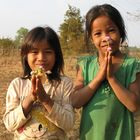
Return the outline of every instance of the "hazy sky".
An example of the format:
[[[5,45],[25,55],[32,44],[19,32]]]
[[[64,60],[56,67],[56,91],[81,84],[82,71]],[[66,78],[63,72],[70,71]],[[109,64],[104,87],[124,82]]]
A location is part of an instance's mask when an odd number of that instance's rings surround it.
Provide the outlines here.
[[[5,37],[14,38],[18,29],[22,27],[24,27],[30,30],[34,27],[41,25],[48,25],[50,26],[57,32],[59,28],[60,24],[62,24],[64,19],[64,15],[66,11],[67,9],[68,11],[68,4],[75,7],[79,8],[81,12],[81,16],[84,16],[86,13],[93,5],[107,3],[111,4],[117,8],[121,13],[125,21],[125,22],[127,29],[128,35],[129,45],[134,46],[140,46],[140,0],[0,0],[0,38]]]

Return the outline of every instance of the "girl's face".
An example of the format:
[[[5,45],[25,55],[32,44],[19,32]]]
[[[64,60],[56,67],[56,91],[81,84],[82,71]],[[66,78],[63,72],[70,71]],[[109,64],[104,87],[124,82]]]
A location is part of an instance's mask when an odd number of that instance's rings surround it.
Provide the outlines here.
[[[55,63],[55,53],[54,51],[49,45],[46,41],[41,41],[32,48],[31,49],[27,55],[27,60],[29,65],[32,70],[35,70],[40,67],[40,66],[44,68],[45,71],[49,70],[53,70],[52,69]]]
[[[103,15],[104,16],[100,16],[94,20],[91,26],[92,32],[91,36],[92,40],[92,41],[96,47],[99,53],[100,54],[104,56],[104,54],[107,50],[109,44],[110,47],[112,52],[112,54],[117,51],[119,50],[120,42],[120,33],[118,28],[114,22],[108,17]],[[109,42],[106,41],[107,38],[109,38]]]

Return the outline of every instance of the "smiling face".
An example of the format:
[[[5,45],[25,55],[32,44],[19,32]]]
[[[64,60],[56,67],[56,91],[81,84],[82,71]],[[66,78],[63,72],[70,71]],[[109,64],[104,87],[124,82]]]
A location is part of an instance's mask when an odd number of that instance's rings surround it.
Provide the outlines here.
[[[42,67],[45,71],[52,70],[53,67],[55,63],[55,53],[54,51],[44,39],[43,41],[39,42],[39,43],[34,45],[31,49],[27,55],[27,60],[29,65],[32,70],[35,70],[39,68],[40,67]]]
[[[99,55],[105,56],[104,55],[104,53],[107,51],[108,45],[111,47],[112,54],[119,50],[120,42],[120,33],[118,28],[112,20],[107,16],[101,15],[103,16],[100,16],[94,20],[91,26],[92,31],[91,33],[91,37],[92,41],[96,47],[99,53]],[[108,43],[106,37],[109,36],[110,38],[109,42]]]

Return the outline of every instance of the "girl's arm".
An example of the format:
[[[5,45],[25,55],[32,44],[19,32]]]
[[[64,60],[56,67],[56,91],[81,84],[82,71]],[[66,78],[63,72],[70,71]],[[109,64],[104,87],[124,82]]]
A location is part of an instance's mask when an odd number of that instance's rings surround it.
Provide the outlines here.
[[[124,106],[125,106],[132,112],[134,112],[138,110],[139,108],[140,110],[140,84],[139,86],[140,82],[140,73],[136,75],[138,76],[137,77],[135,81],[131,84],[130,83],[129,89],[127,89],[121,85],[119,81],[114,77],[108,79],[108,81],[113,90],[115,94],[122,104],[124,104]]]
[[[71,104],[70,95],[73,89],[73,85],[71,80],[67,78],[63,80],[62,80],[60,84],[54,92],[56,92],[57,96],[59,96],[59,100],[61,100],[58,102],[52,99],[48,94],[42,95],[42,97],[39,97],[40,101],[47,111],[46,116],[49,120],[57,126],[61,128],[65,131],[68,131],[73,128],[74,122],[74,113],[73,108]],[[38,92],[38,94],[43,93],[43,90],[42,92]]]
[[[37,78],[36,76],[35,83],[35,84],[32,82],[32,85],[35,85],[34,89],[35,94],[39,101],[40,101],[47,111],[48,112],[50,112],[52,109],[54,102],[46,92],[43,86],[40,78],[39,77]]]
[[[77,73],[75,84],[75,90],[72,95],[71,97],[72,99],[72,103],[75,108],[79,108],[86,104],[91,98],[94,94],[97,89],[100,85],[101,83],[104,79],[104,75],[103,72],[104,74],[103,70],[102,73],[100,69],[100,71],[94,79],[86,86],[84,86],[84,79],[82,75],[82,69],[80,66],[79,69]]]
[[[136,73],[136,80],[132,83],[129,85],[129,89],[127,89],[123,86],[122,85],[115,77],[113,73],[112,66],[112,58],[110,54],[108,56],[107,76],[107,79],[115,94],[120,101],[125,106],[132,112],[133,112],[137,111],[140,107],[140,72]]]
[[[86,86],[84,86],[84,79],[83,75],[82,68],[79,66],[77,70],[77,74],[75,84],[75,91],[72,95],[72,101],[73,105],[75,108],[79,108],[86,104],[91,98],[94,94],[95,92],[99,87],[102,82],[106,77],[107,61],[107,55],[109,54],[105,53],[105,57],[103,61],[100,62],[100,65],[99,70],[97,74],[91,82]]]
[[[33,97],[32,92],[27,96],[26,96],[22,103],[22,108],[25,116],[26,118],[29,114],[32,108],[33,104],[35,100],[32,96],[31,98],[32,95]]]
[[[60,96],[63,95],[62,99],[61,104],[60,104],[56,102],[55,101],[52,109],[48,116],[50,119],[52,121],[59,127],[63,129],[64,131],[68,131],[72,129],[74,125],[74,112],[71,102],[70,96],[73,90],[73,84],[71,80],[69,78],[65,77],[61,82],[63,82],[62,87],[59,88],[62,90],[64,91],[62,91]],[[59,89],[58,92],[60,92]]]
[[[32,85],[31,90],[29,93],[22,102],[22,107],[25,117],[27,117],[32,109],[33,104],[34,102],[37,98],[36,88],[38,87],[36,87],[37,81],[36,83],[37,78],[34,76],[32,76],[31,81]]]
[[[6,109],[5,113],[3,117],[3,120],[5,125],[8,130],[13,132],[14,131],[15,131],[22,126],[28,121],[29,118],[30,120],[30,116],[26,117],[25,117],[22,106],[20,95],[20,93],[23,93],[23,96],[21,94],[21,98],[22,97],[24,97],[24,93],[22,92],[22,88],[20,88],[22,81],[20,78],[17,78],[11,82],[8,89],[6,97]]]

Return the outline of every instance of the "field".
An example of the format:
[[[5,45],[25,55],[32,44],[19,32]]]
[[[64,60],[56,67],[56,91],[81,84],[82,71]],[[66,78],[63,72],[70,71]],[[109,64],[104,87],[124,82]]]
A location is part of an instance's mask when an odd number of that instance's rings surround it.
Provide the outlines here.
[[[5,99],[7,88],[11,80],[16,77],[21,75],[22,71],[21,68],[20,57],[16,56],[17,57],[1,57],[0,62],[0,96],[0,130],[0,140],[12,140],[13,135],[7,131],[5,127],[4,126],[2,119],[3,114],[5,111]],[[70,76],[74,80],[76,75],[75,71],[76,65],[76,57],[71,57],[66,59],[65,60],[65,73]],[[140,112],[136,112],[138,113],[135,113],[135,122],[136,132],[137,140],[140,140],[140,138],[137,137],[140,136]],[[74,129],[74,131],[77,136],[79,125],[80,115],[79,111],[75,111],[78,112],[75,117],[77,117],[76,122]],[[76,140],[76,139],[77,138],[73,139]]]

